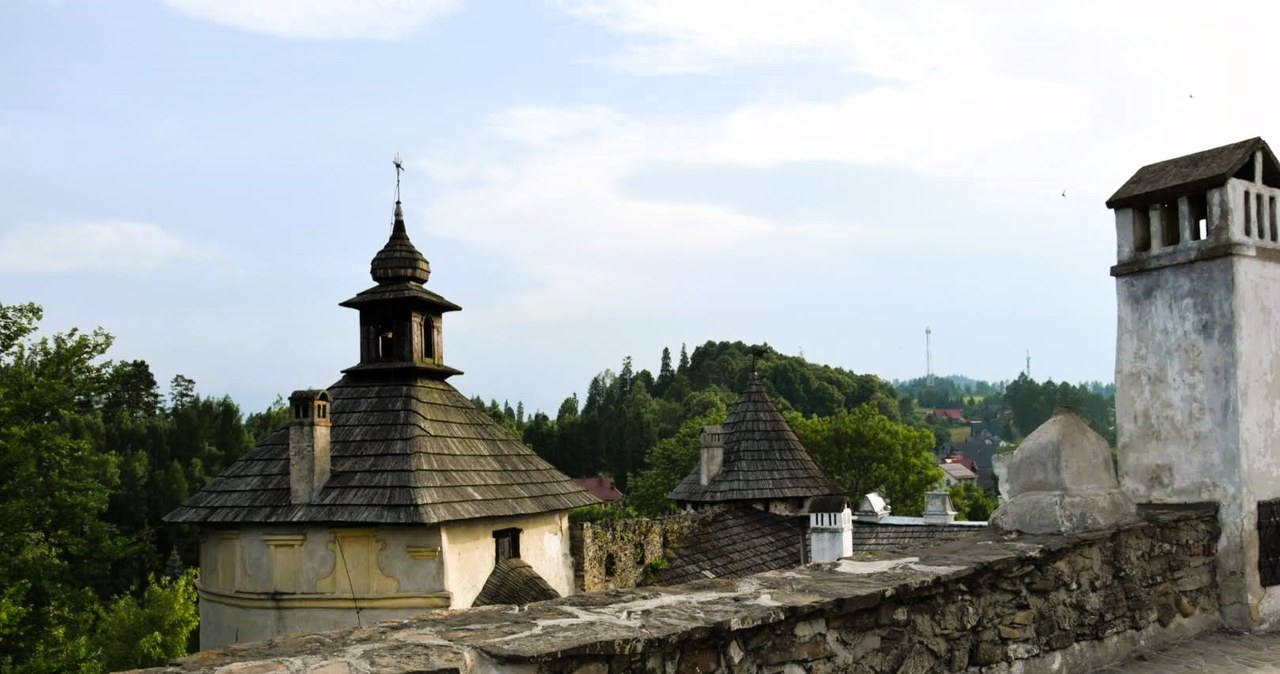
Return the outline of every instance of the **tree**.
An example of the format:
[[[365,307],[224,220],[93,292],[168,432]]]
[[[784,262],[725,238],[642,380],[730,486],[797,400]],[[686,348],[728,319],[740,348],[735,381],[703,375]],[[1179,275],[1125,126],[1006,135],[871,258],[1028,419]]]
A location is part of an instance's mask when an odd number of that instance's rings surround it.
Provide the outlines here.
[[[992,513],[998,505],[998,499],[994,494],[971,483],[956,484],[948,489],[958,519],[970,521],[987,521]]]
[[[727,409],[721,405],[700,416],[689,419],[680,428],[674,436],[660,441],[651,448],[646,457],[648,468],[631,476],[625,503],[644,516],[661,516],[675,511],[675,504],[666,497],[699,463],[701,433],[704,426],[723,423],[727,415]]]
[[[180,374],[176,374],[171,380],[169,393],[171,409],[174,410],[180,409],[188,404],[194,399],[195,383],[193,380]]]
[[[84,416],[107,387],[109,368],[100,362],[112,339],[100,329],[85,333],[75,330],[35,340],[31,338],[43,313],[35,304],[0,307],[0,444],[0,589],[0,670],[17,672],[92,671],[96,653],[88,644],[99,599],[91,583],[109,580],[111,564],[126,553],[124,541],[114,528],[101,520],[118,475],[115,457],[97,452],[84,436]]]
[[[679,356],[677,372],[679,373],[684,372],[689,368],[690,362],[685,343],[682,342]]]
[[[196,569],[190,569],[175,578],[162,577],[150,579],[140,599],[128,594],[116,597],[103,613],[102,628],[99,633],[97,645],[103,656],[103,661],[109,671],[160,666],[187,653],[187,641],[199,622],[196,600]]]
[[[672,366],[671,353],[669,347],[664,347],[662,351],[660,362],[659,374],[655,382],[653,389],[655,396],[662,397],[670,387],[675,378],[675,371]]]
[[[869,404],[829,417],[806,417],[793,413],[788,415],[788,420],[806,448],[821,467],[846,489],[846,494],[853,500],[860,500],[864,494],[878,490],[889,499],[897,514],[918,514],[923,510],[925,493],[943,478],[930,451],[933,446],[933,437],[928,431],[898,423],[881,414],[875,406]]]

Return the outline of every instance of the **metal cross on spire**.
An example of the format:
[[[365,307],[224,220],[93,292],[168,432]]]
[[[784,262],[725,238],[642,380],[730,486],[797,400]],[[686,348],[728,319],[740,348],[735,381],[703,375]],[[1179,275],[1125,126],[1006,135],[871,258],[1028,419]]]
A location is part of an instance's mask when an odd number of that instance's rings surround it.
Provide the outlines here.
[[[403,162],[398,152],[393,158],[393,162],[396,172],[396,182],[395,201],[400,202],[400,179],[401,173],[405,170]]]

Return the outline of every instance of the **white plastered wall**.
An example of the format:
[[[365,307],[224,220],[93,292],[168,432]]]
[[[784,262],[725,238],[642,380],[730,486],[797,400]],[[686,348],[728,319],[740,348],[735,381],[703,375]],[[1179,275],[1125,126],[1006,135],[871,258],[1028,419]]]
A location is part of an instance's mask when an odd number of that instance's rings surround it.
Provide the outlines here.
[[[573,569],[569,546],[567,511],[562,511],[507,518],[491,518],[448,523],[441,525],[442,554],[444,562],[445,584],[452,596],[454,609],[471,606],[493,569],[496,560],[493,532],[511,528],[520,528],[520,556],[554,589],[564,597],[573,593]]]

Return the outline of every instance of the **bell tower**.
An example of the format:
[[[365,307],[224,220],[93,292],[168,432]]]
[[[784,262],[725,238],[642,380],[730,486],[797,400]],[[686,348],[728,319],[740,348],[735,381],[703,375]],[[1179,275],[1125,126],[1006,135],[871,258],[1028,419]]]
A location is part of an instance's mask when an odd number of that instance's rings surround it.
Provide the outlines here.
[[[370,273],[376,285],[339,304],[359,311],[360,337],[360,358],[358,364],[343,371],[353,376],[398,378],[422,376],[441,379],[461,372],[444,364],[442,318],[445,312],[461,310],[459,306],[424,287],[430,277],[430,264],[409,240],[399,197],[399,172],[403,167],[396,157],[397,182],[392,231],[387,242],[371,260]]]

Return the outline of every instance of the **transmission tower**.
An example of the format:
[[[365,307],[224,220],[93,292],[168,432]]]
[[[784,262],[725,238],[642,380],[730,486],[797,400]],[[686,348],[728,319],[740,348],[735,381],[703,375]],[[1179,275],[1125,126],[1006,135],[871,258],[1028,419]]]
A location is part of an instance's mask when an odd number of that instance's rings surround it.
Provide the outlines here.
[[[927,326],[925,331],[926,339],[926,382],[927,386],[932,386],[934,382],[934,379],[931,362],[931,328]]]

